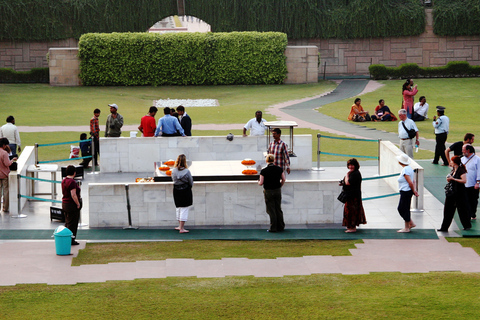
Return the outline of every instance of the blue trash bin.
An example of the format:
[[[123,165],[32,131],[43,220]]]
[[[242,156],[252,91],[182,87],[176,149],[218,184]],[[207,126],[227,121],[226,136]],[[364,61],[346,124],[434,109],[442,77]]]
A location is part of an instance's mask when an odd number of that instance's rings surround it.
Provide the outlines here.
[[[63,226],[58,226],[55,230],[53,235],[55,240],[56,254],[59,255],[70,255],[71,253],[71,246],[73,233],[67,228]]]

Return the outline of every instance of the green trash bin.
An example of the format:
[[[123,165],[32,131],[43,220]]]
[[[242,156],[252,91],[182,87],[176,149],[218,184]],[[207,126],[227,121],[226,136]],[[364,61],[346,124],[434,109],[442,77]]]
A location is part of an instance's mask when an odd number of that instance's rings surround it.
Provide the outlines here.
[[[71,246],[73,234],[69,229],[63,226],[58,226],[55,230],[53,235],[55,240],[56,254],[59,255],[70,255],[71,253]]]

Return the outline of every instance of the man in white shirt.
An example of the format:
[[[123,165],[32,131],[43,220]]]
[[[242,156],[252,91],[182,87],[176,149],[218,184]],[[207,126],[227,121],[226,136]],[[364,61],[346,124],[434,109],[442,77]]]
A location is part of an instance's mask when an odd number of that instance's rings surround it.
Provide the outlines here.
[[[414,110],[413,119],[415,121],[423,121],[428,118],[428,112],[429,106],[427,102],[426,104],[426,100],[425,96],[421,96],[419,99],[419,103],[418,101],[414,106]]]
[[[475,154],[475,150],[473,146],[469,144],[464,144],[462,148],[463,155],[464,155],[461,159],[467,170],[467,180],[465,184],[465,188],[470,209],[471,218],[476,220],[476,214],[478,203],[480,183],[480,158]]]
[[[419,143],[419,136],[418,129],[415,124],[413,120],[407,118],[407,111],[404,109],[400,109],[398,113],[400,120],[398,126],[398,133],[400,140],[400,150],[406,154],[413,159],[413,142],[414,138],[415,138],[415,143],[418,147]],[[412,138],[408,134],[407,130],[415,130],[415,136],[416,137]]]
[[[21,152],[21,142],[18,130],[16,126],[15,125],[15,120],[13,116],[8,116],[6,120],[7,123],[0,128],[0,138],[7,138],[9,142],[9,146],[11,150],[12,154],[16,154],[17,148],[18,146],[18,152]]]
[[[256,117],[252,119],[247,122],[243,129],[243,136],[245,137],[247,136],[246,132],[250,129],[250,135],[253,136],[262,136],[266,133],[265,132],[267,129],[265,125],[266,120],[262,118],[262,111],[256,111],[255,116]]]

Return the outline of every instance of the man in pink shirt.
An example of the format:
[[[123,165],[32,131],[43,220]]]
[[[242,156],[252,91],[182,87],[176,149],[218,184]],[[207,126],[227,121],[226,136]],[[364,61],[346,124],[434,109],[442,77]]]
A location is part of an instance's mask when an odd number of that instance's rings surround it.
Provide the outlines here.
[[[153,137],[155,132],[156,128],[155,116],[158,110],[155,106],[151,106],[149,110],[148,114],[141,118],[141,123],[139,127],[138,126],[139,131],[143,133],[143,137]]]
[[[10,149],[8,145],[9,143],[8,139],[4,138],[0,138],[0,184],[1,192],[3,196],[3,206],[2,210],[5,214],[9,212],[9,186],[8,179],[10,171],[10,167],[14,161],[18,160],[16,157],[11,160],[9,158],[9,153]]]

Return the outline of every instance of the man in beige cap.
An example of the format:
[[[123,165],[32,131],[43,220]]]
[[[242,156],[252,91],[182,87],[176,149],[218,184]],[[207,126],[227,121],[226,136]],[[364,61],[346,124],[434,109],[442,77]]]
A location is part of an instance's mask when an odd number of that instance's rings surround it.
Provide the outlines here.
[[[123,117],[118,112],[117,114],[118,106],[115,104],[109,104],[110,109],[110,113],[107,118],[106,125],[105,133],[105,137],[120,137],[121,135],[121,126],[122,128],[124,122]]]

